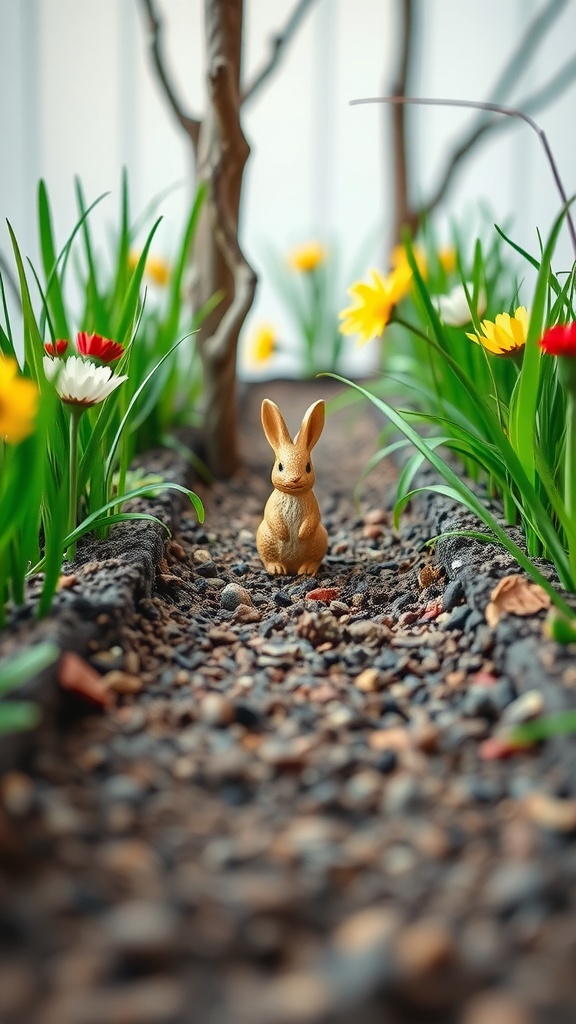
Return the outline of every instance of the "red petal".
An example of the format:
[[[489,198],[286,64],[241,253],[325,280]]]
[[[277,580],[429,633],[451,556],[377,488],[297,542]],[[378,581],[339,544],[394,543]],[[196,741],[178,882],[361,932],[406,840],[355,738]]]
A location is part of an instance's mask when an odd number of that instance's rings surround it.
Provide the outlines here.
[[[67,340],[61,339],[54,341],[54,343],[48,342],[44,344],[44,348],[47,354],[52,357],[61,356],[66,350],[69,344]]]
[[[107,363],[114,361],[120,358],[124,351],[123,346],[119,343],[103,337],[97,334],[85,332],[79,332],[76,339],[76,347],[79,353],[84,356],[90,356]]]
[[[560,356],[569,356],[576,357],[576,321],[568,324],[558,324],[548,329],[540,340],[540,346],[544,352],[551,355]]]

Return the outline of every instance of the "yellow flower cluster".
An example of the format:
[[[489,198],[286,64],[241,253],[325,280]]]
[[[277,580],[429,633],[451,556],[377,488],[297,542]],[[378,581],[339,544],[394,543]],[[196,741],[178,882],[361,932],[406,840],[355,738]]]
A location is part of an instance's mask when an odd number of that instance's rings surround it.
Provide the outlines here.
[[[0,356],[0,437],[13,444],[17,444],[32,433],[38,405],[38,389],[35,383],[19,374],[16,359]]]

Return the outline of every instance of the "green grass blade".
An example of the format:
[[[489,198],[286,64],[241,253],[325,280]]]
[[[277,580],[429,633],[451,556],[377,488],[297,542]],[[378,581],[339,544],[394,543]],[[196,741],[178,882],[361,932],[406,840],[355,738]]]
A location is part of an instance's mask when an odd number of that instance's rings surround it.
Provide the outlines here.
[[[41,710],[35,703],[28,701],[11,702],[0,702],[0,734],[6,734],[18,731],[22,731],[34,728],[39,722],[41,718]]]
[[[140,289],[148,255],[151,244],[162,218],[158,218],[154,224],[148,235],[140,257],[131,277],[124,299],[117,322],[114,326],[114,339],[125,345],[130,336],[138,306]]]
[[[530,317],[528,334],[524,352],[522,370],[512,396],[510,412],[509,429],[510,441],[519,458],[525,473],[533,485],[535,480],[535,459],[534,455],[536,420],[540,374],[539,374],[541,353],[539,342],[543,329],[550,276],[550,266],[557,239],[567,210],[563,209],[555,222],[541,260]]]
[[[326,374],[344,384],[348,384],[371,401],[411,442],[425,457],[444,479],[457,497],[468,508],[488,527],[513,556],[527,573],[549,592],[552,600],[569,617],[574,615],[573,611],[550,584],[520,547],[514,543],[492,514],[487,510],[476,496],[438,454],[396,411],[392,406],[377,398],[359,385],[335,374]],[[424,488],[429,491],[434,488]]]
[[[49,284],[46,290],[46,308],[50,309],[54,332],[56,338],[69,339],[70,335],[64,300],[61,288],[60,280],[56,271],[57,262],[52,223],[52,218],[49,200],[45,182],[41,179],[38,189],[38,218],[41,254],[45,277]]]
[[[8,229],[12,243],[17,269],[20,288],[24,326],[24,351],[25,363],[32,375],[41,385],[45,380],[45,376],[42,361],[44,351],[42,337],[35,316],[21,253],[14,233],[11,224],[7,222]]]
[[[135,391],[131,399],[110,446],[106,462],[105,475],[106,480],[109,481],[112,471],[117,448],[130,414],[140,395],[156,372],[162,365],[176,350],[188,335],[178,340],[161,358],[150,371]]]
[[[78,208],[80,213],[81,228],[88,274],[85,284],[86,307],[84,313],[86,321],[83,325],[85,329],[109,335],[110,331],[110,324],[105,302],[99,288],[96,260],[94,254],[86,205],[80,180],[75,178],[75,188]]]
[[[182,283],[185,272],[189,262],[191,248],[194,240],[201,211],[207,195],[208,187],[207,182],[201,182],[197,189],[193,205],[185,229],[176,264],[170,282],[169,310],[165,325],[165,330],[168,338],[174,337],[178,330],[181,304]]]
[[[49,642],[43,642],[27,650],[19,652],[0,664],[0,696],[9,693],[27,682],[57,660],[60,654],[60,649],[56,644]]]
[[[0,294],[4,318],[4,327],[0,326],[0,351],[6,356],[15,357],[15,349],[10,320],[10,319],[3,277],[0,271]]]

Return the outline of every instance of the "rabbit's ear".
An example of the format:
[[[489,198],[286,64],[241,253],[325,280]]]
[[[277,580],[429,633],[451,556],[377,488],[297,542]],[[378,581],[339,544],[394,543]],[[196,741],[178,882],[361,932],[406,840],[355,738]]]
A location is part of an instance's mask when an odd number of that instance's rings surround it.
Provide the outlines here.
[[[263,399],[261,410],[261,419],[265,435],[270,445],[275,452],[284,444],[291,444],[291,439],[284,420],[277,405],[272,401],[268,399]]]
[[[325,420],[325,404],[324,400],[318,400],[307,410],[303,418],[301,427],[294,439],[294,444],[302,445],[309,451],[313,448],[319,439],[323,429]]]

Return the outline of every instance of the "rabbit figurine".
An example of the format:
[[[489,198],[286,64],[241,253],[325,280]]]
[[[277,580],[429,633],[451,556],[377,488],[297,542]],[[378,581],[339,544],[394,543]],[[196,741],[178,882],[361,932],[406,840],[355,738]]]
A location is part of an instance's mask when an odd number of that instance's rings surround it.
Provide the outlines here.
[[[316,479],[310,453],[320,436],[325,422],[325,404],[323,400],[316,401],[305,413],[300,429],[293,442],[277,404],[265,398],[262,403],[261,416],[265,435],[275,454],[275,461],[271,476],[274,489],[265,506],[264,517],[257,531],[257,549],[267,572],[271,574],[315,574],[327,550],[328,536],[322,523],[318,503],[312,489]]]

